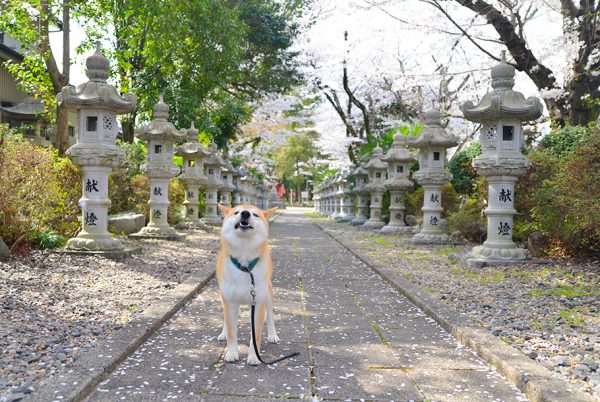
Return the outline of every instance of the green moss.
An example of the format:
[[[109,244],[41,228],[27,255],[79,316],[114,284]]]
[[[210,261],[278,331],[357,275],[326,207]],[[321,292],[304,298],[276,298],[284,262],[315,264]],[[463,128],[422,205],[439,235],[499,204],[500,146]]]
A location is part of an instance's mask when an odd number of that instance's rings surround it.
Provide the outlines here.
[[[583,312],[586,311],[581,308],[576,307],[571,309],[565,309],[561,310],[559,314],[562,320],[567,324],[571,326],[581,326],[585,325],[585,320]]]
[[[552,287],[548,289],[540,289],[534,290],[528,294],[531,296],[551,296],[572,298],[573,297],[581,297],[600,296],[600,291],[595,291],[589,286],[582,285],[578,286],[567,285],[561,286]]]
[[[431,252],[431,254],[443,256],[447,256],[460,250],[459,249],[458,247],[451,247],[453,248],[442,249],[438,249]]]

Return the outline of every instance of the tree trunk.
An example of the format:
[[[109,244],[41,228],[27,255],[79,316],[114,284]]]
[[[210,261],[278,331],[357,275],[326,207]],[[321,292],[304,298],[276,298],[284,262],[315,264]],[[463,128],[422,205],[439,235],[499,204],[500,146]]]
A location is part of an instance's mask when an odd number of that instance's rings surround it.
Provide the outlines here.
[[[59,107],[57,110],[57,119],[56,126],[57,124],[55,143],[55,147],[59,150],[59,155],[63,155],[69,146],[68,129],[68,110],[63,107]]]
[[[133,143],[135,136],[135,112],[129,116],[123,119],[121,122],[123,134],[123,141],[129,143]]]

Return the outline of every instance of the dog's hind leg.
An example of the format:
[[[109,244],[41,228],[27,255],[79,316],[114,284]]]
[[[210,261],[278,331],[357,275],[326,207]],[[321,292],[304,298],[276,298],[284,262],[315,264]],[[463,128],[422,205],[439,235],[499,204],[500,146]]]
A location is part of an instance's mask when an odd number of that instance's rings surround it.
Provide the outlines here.
[[[256,345],[259,351],[260,351],[262,336],[265,321],[266,305],[266,300],[261,303],[257,304],[255,314],[255,323]],[[261,363],[257,356],[253,346],[253,340],[251,336],[249,347],[249,355],[248,353],[247,363],[251,365],[260,365]]]
[[[224,358],[225,362],[234,362],[239,360],[239,355],[237,337],[237,325],[239,310],[239,304],[230,304],[223,300],[223,304],[225,320],[225,326],[227,342],[227,351]]]
[[[274,322],[273,311],[273,289],[272,284],[269,284],[269,293],[267,297],[266,304],[267,333],[267,341],[271,343],[278,343],[280,340],[277,333]]]

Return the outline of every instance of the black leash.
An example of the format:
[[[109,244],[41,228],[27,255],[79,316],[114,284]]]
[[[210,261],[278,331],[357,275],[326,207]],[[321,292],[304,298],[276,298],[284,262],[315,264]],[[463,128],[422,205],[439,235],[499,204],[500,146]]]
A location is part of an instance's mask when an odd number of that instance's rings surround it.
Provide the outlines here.
[[[256,296],[254,275],[249,267],[235,264],[237,267],[250,275],[251,282],[252,288],[250,293],[252,297],[251,310],[251,322],[252,334],[253,346],[255,353],[258,358],[263,364],[270,365],[299,355],[299,352],[295,352],[269,362],[264,361],[260,355],[256,342],[255,323]]]

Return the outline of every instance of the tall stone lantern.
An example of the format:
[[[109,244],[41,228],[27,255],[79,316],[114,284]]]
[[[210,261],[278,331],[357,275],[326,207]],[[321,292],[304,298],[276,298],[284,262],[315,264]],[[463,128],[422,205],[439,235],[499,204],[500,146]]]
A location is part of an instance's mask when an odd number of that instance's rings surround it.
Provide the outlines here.
[[[333,217],[337,220],[342,221],[346,219],[347,208],[346,203],[347,200],[345,191],[348,185],[346,175],[347,173],[344,171],[339,174],[336,185],[337,190],[335,195],[336,197],[336,202],[338,210],[337,212],[337,216]]]
[[[404,215],[405,207],[403,203],[403,198],[406,191],[413,187],[413,183],[409,178],[411,165],[417,160],[414,155],[404,146],[405,137],[399,133],[394,136],[393,145],[381,159],[388,164],[388,177],[384,184],[386,189],[390,192],[391,201],[390,204],[390,220],[388,224],[381,229],[386,232],[401,233],[412,232],[413,228],[405,226]]]
[[[377,229],[382,228],[385,224],[381,217],[382,201],[383,195],[386,190],[384,184],[386,177],[387,165],[388,164],[381,160],[383,153],[382,149],[378,146],[373,150],[373,154],[364,167],[369,173],[369,180],[366,189],[370,195],[370,216],[363,226],[368,228]]]
[[[231,172],[232,178],[232,183],[234,187],[234,189],[232,193],[232,206],[234,207],[242,204],[241,199],[241,195],[242,185],[240,181],[242,174],[239,169],[235,169]]]
[[[191,229],[202,228],[205,226],[200,222],[199,213],[199,209],[200,203],[198,195],[199,186],[204,186],[208,182],[207,178],[204,174],[203,158],[208,155],[208,151],[202,144],[198,143],[198,131],[192,123],[192,127],[187,130],[187,141],[176,148],[175,155],[183,157],[181,180],[185,188],[185,198],[184,202],[185,212],[185,216],[184,220],[175,226],[179,229]]]
[[[369,199],[369,193],[366,188],[368,182],[369,172],[362,166],[358,165],[354,170],[355,182],[354,193],[358,202],[356,210],[357,210],[356,217],[349,222],[354,226],[363,225],[367,220],[367,215]]]
[[[344,216],[342,221],[347,222],[351,222],[355,217],[355,200],[354,185],[350,179],[350,172],[346,172],[346,185],[344,189],[344,203],[345,209]]]
[[[441,114],[437,111],[430,111],[425,113],[425,126],[418,137],[409,137],[409,143],[411,147],[419,149],[419,171],[414,174],[414,178],[422,185],[424,190],[423,217],[423,225],[421,230],[413,237],[412,242],[416,244],[443,243],[449,241],[449,236],[439,227],[442,211],[442,197],[441,190],[442,186],[450,181],[452,175],[446,171],[447,149],[456,146],[460,139],[455,135],[449,133],[441,126]]]
[[[120,165],[124,157],[124,151],[115,144],[118,129],[116,116],[120,114],[131,113],[135,105],[135,99],[132,93],[122,98],[114,87],[106,82],[109,75],[109,60],[103,55],[99,42],[94,54],[86,59],[86,74],[89,80],[77,87],[65,86],[57,96],[58,106],[78,112],[79,130],[76,143],[65,152],[76,165],[80,166],[82,171],[82,198],[78,201],[82,211],[82,228],[77,237],[68,240],[66,248],[70,251],[100,253],[109,255],[122,253],[124,248],[121,242],[111,236],[107,229],[107,220],[108,208],[111,203],[108,197],[108,175],[112,169]]]
[[[186,138],[186,129],[177,130],[173,124],[167,120],[169,113],[169,106],[165,104],[161,93],[159,101],[154,107],[154,121],[139,130],[136,137],[147,142],[147,160],[141,169],[150,180],[150,220],[146,227],[130,236],[148,238],[159,238],[177,240],[183,238],[169,224],[167,219],[169,202],[168,197],[169,182],[179,171],[178,167],[173,164],[174,143]]]
[[[479,138],[484,152],[472,162],[479,175],[486,176],[488,183],[488,206],[485,211],[487,218],[487,239],[482,246],[474,247],[466,259],[470,263],[484,263],[488,265],[494,265],[527,259],[527,251],[516,246],[512,239],[515,195],[515,181],[530,167],[530,162],[521,152],[523,141],[522,123],[533,120],[541,116],[543,108],[538,97],[525,98],[521,92],[513,91],[515,68],[506,63],[504,51],[500,63],[491,69],[492,91],[484,96],[479,104],[475,105],[470,101],[463,104],[462,108],[465,118],[482,125]]]
[[[236,170],[233,166],[230,161],[224,159],[224,166],[222,170],[222,174],[223,186],[221,192],[221,204],[230,207],[232,203],[232,193],[236,188],[233,182],[234,174]]]
[[[208,183],[204,186],[205,192],[205,203],[206,213],[202,220],[206,225],[217,226],[221,225],[222,221],[221,217],[218,216],[218,192],[223,186],[221,170],[225,164],[223,160],[220,156],[216,144],[211,143],[208,149],[210,153],[204,164]]]

